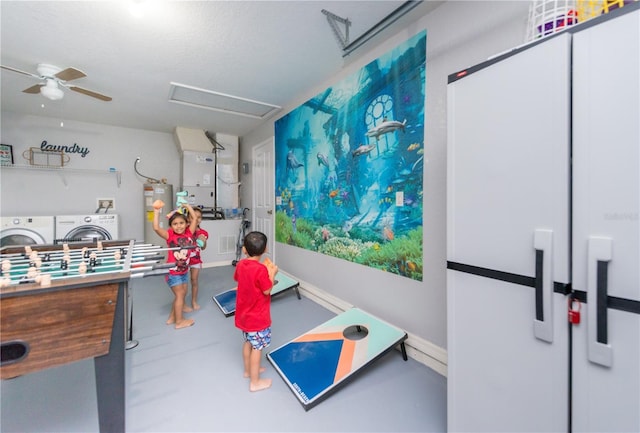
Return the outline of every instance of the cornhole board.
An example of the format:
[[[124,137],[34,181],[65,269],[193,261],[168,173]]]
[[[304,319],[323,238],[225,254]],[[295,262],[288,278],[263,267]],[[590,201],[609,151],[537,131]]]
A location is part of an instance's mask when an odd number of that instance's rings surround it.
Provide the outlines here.
[[[214,301],[226,317],[234,315],[236,307],[236,287],[225,291],[212,297]],[[294,289],[298,299],[301,299],[298,288],[300,283],[281,272],[278,272],[275,277],[275,284],[271,292],[272,299],[276,295],[277,295],[289,289]]]
[[[301,403],[304,409],[308,410],[320,402],[349,381],[356,374],[391,350],[399,343],[403,358],[406,362],[407,358],[404,342],[407,338],[406,332],[375,317],[357,308],[352,308],[267,354],[267,358]]]

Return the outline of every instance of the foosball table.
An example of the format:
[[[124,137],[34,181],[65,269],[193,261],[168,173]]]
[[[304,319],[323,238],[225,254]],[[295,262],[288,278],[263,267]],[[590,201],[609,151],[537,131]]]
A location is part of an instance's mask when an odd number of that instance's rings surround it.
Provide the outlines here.
[[[171,265],[163,263],[169,249],[133,241],[102,241],[104,242],[16,247],[5,247],[0,250],[1,273],[0,278],[0,343],[1,347],[0,378],[4,380],[88,358],[94,358],[100,432],[125,432],[125,345],[130,326],[127,310],[128,286],[131,278],[167,273]]]

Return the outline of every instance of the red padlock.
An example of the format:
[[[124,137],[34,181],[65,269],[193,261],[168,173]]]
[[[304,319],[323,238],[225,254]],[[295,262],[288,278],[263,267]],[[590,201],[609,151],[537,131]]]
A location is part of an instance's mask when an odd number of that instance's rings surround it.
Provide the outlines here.
[[[570,323],[575,325],[580,323],[580,314],[581,304],[579,300],[574,298],[569,298],[568,320]],[[574,308],[574,304],[576,304],[577,302],[577,309]]]

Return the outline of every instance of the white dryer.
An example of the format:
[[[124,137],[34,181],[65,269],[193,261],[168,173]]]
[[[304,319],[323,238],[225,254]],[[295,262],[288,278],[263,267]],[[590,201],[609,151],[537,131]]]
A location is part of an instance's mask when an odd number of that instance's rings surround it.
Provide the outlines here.
[[[27,245],[50,244],[54,243],[54,216],[9,216],[0,218],[1,225],[0,234],[0,246],[16,246]]]
[[[90,242],[118,239],[119,231],[118,214],[89,214],[87,215],[60,215],[55,217],[55,243]]]

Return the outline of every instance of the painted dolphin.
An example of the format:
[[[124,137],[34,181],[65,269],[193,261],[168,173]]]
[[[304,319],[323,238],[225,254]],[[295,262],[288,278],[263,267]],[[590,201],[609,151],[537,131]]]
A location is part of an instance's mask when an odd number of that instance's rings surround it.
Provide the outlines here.
[[[329,168],[329,162],[327,156],[319,152],[317,154],[318,165],[323,165]]]
[[[368,145],[368,146],[363,144],[357,148],[352,152],[352,157],[354,158],[358,156],[367,154],[371,152],[375,147],[375,145]]]
[[[395,121],[389,121],[385,120],[378,125],[367,131],[366,135],[370,137],[374,137],[378,139],[380,135],[395,131],[396,130],[401,129],[404,133],[406,124],[406,118],[403,122]]]
[[[287,169],[290,170],[296,169],[304,165],[298,161],[293,152],[294,151],[289,151],[287,155]]]

